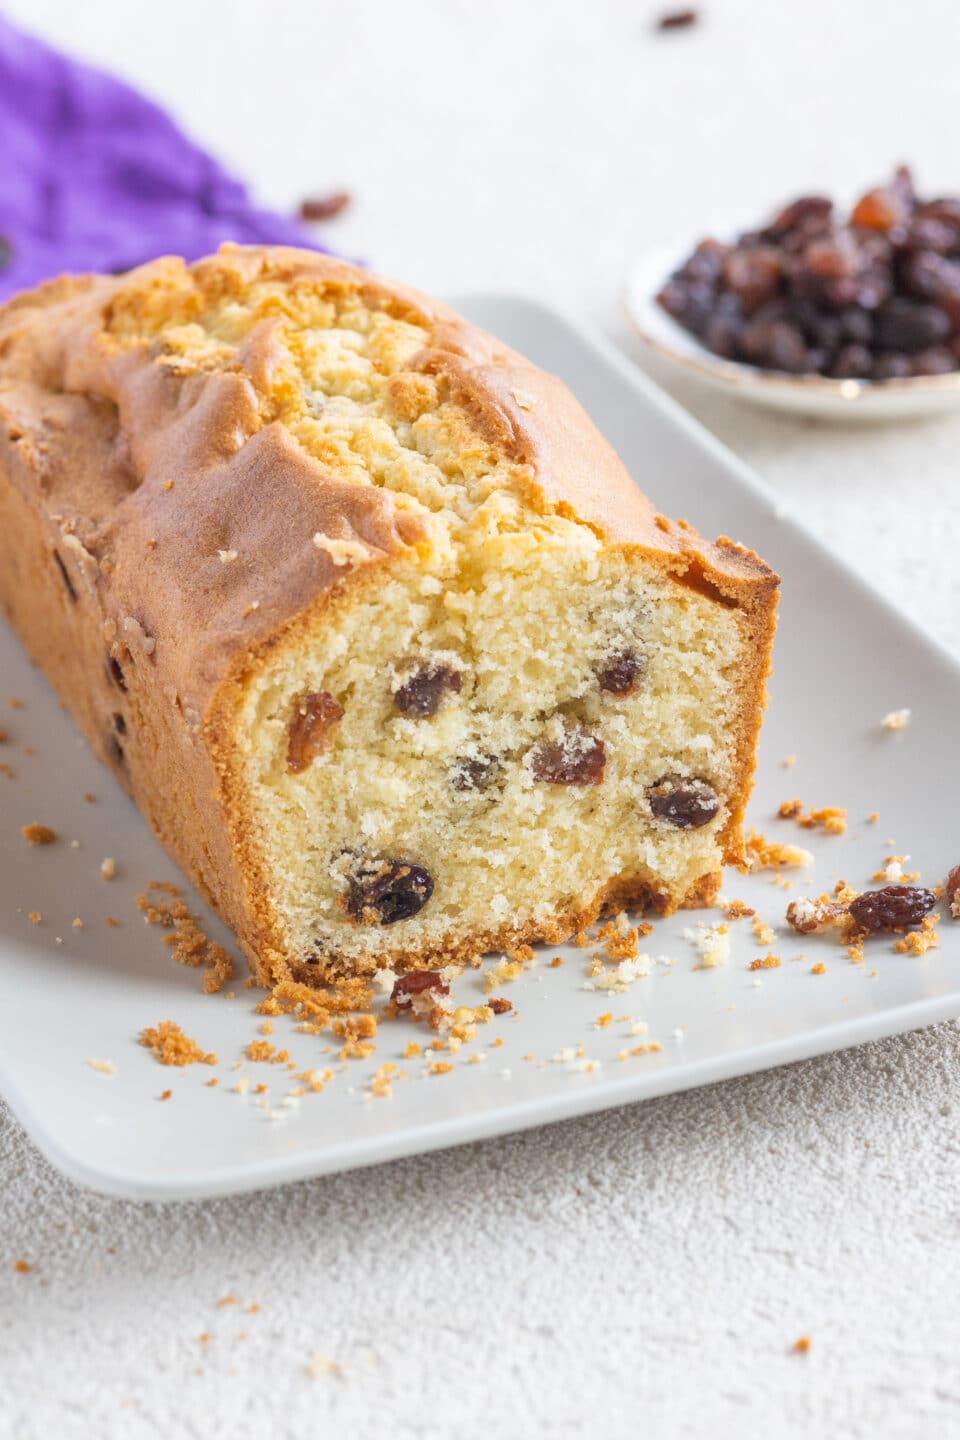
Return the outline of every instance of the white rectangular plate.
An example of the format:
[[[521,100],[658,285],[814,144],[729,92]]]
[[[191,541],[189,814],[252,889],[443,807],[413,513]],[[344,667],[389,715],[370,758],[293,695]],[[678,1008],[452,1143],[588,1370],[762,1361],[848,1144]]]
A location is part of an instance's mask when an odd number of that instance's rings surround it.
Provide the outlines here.
[[[180,879],[136,811],[90,754],[12,634],[0,626],[0,722],[10,735],[0,754],[16,773],[0,783],[0,1089],[42,1151],[72,1178],[103,1191],[136,1198],[192,1198],[252,1189],[498,1134],[785,1063],[960,1014],[960,926],[943,921],[941,947],[919,958],[895,954],[889,937],[869,941],[865,965],[852,965],[835,942],[794,936],[782,923],[787,899],[827,888],[839,877],[864,887],[894,843],[932,885],[960,858],[951,805],[940,804],[956,765],[948,716],[960,713],[960,668],[779,511],[772,494],[616,352],[534,303],[490,294],[461,299],[458,308],[570,384],[645,489],[668,515],[687,518],[709,536],[726,533],[754,546],[783,576],[782,620],[751,819],[770,836],[805,844],[816,853],[812,891],[798,875],[787,894],[766,875],[728,876],[726,888],[779,928],[774,946],[759,946],[745,920],[733,925],[733,951],[723,968],[704,970],[684,933],[696,912],[659,922],[646,947],[675,961],[614,996],[586,991],[587,952],[561,946],[563,968],[549,968],[550,951],[507,989],[517,1014],[497,1019],[456,1056],[452,1073],[427,1076],[423,1061],[400,1058],[407,1041],[430,1036],[408,1024],[382,1025],[374,1058],[340,1067],[324,1038],[297,1033],[289,1017],[274,1021],[274,1043],[288,1046],[299,1068],[336,1068],[324,1092],[278,1108],[294,1079],[280,1066],[237,1062],[258,1031],[257,993],[235,984],[235,999],[202,994],[198,972],[175,966],[156,929],[145,929],[134,900],[149,879]],[[163,1069],[136,1041],[139,1030],[170,1018],[220,1058],[217,1068]],[[796,795],[810,805],[844,805],[852,822],[844,836],[808,835],[772,818],[779,802]],[[618,1061],[619,1052],[641,1043],[621,1018],[600,1029],[595,1019],[607,1011],[645,1021],[663,1050]],[[390,1099],[369,1097],[373,1069],[389,1059],[406,1071]],[[48,847],[28,848],[19,827],[34,820],[53,826],[61,839]],[[584,1073],[553,1057],[580,1042],[599,1067]],[[473,971],[454,986],[463,1003],[478,1003],[484,989]],[[880,717],[905,705],[914,712],[907,730],[883,731]],[[772,947],[782,967],[750,974],[749,961]],[[101,880],[99,864],[108,854],[117,860],[117,879]],[[114,1076],[91,1069],[88,1059],[114,1062]],[[246,1096],[233,1091],[240,1074],[252,1079]],[[194,900],[213,935],[223,931]],[[23,709],[6,709],[9,695],[22,697]]]

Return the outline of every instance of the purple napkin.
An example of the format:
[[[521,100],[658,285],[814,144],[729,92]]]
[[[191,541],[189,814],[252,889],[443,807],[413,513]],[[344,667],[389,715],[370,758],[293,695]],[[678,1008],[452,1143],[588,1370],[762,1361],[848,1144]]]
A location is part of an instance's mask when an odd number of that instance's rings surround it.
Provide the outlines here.
[[[124,270],[162,254],[180,254],[190,261],[215,250],[222,241],[294,244],[324,249],[295,221],[255,207],[243,186],[185,136],[164,111],[109,75],[68,58],[0,19],[0,299],[64,272]]]

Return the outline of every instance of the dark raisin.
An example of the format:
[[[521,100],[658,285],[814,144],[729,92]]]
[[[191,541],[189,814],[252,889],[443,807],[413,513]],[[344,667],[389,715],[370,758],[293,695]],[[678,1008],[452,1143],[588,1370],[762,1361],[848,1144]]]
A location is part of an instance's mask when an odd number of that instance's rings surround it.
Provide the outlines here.
[[[342,213],[351,204],[351,197],[349,192],[336,192],[320,197],[309,197],[303,200],[300,205],[300,218],[305,221],[325,221],[333,218]]]
[[[870,379],[879,380],[899,379],[909,377],[912,372],[910,357],[897,351],[889,351],[877,355],[874,360]]]
[[[329,692],[318,692],[305,695],[298,700],[290,723],[288,734],[287,769],[289,773],[301,773],[328,747],[333,729],[343,716],[344,710]]]
[[[54,551],[54,559],[59,571],[62,580],[72,603],[77,603],[78,597],[77,592],[59,553]]]
[[[498,997],[490,997],[485,1002],[490,1009],[497,1015],[508,1013],[513,1009],[512,1002],[507,999]]]
[[[767,227],[767,232],[771,238],[778,238],[787,233],[798,229],[809,235],[829,231],[832,219],[833,203],[828,197],[816,195],[799,197],[784,207]]]
[[[958,235],[956,226],[936,218],[919,216],[912,221],[905,232],[901,247],[905,251],[937,253],[946,256],[956,247]]]
[[[811,354],[799,329],[785,322],[779,321],[771,324],[750,325],[745,328],[741,338],[742,352],[754,363],[773,370],[789,373],[800,373],[811,369]]]
[[[689,28],[696,24],[699,19],[699,11],[692,9],[670,11],[663,14],[657,19],[657,28],[661,31],[668,31]]]
[[[424,867],[397,858],[370,862],[350,877],[347,910],[350,917],[366,924],[389,925],[411,917],[419,912],[431,897],[434,887],[433,879]]]
[[[605,752],[603,742],[597,737],[579,728],[570,728],[561,741],[540,740],[532,752],[531,768],[534,780],[557,785],[598,785],[604,780]]]
[[[941,346],[919,352],[911,357],[911,374],[915,376],[927,376],[944,374],[953,372],[956,368],[956,361],[951,351],[945,347]]]
[[[876,342],[880,347],[909,353],[925,349],[946,339],[951,329],[950,321],[943,311],[934,306],[904,297],[896,297],[889,300],[876,312]]]
[[[600,690],[620,696],[630,695],[635,691],[647,668],[646,657],[631,650],[623,650],[611,656],[598,673]]]
[[[922,250],[906,258],[901,269],[903,284],[910,294],[921,299],[937,302],[955,300],[960,294],[960,263],[929,250]]]
[[[907,885],[894,885],[873,891],[866,891],[850,903],[849,913],[860,927],[869,931],[892,930],[917,925],[936,903],[935,892],[923,887]]]
[[[716,792],[708,782],[699,778],[688,779],[666,776],[649,788],[647,793],[651,811],[655,817],[682,829],[699,828],[709,823],[715,816],[719,808],[719,799]]]
[[[411,971],[395,980],[390,999],[397,1003],[409,1006],[413,996],[428,991],[435,991],[439,994],[446,995],[450,993],[449,987],[437,971]]]
[[[718,281],[723,273],[725,260],[729,252],[729,247],[712,238],[708,238],[699,243],[677,273],[678,279],[694,282],[704,282],[712,285]]]
[[[394,703],[399,713],[415,718],[426,718],[435,715],[446,692],[459,693],[463,684],[461,674],[451,667],[443,665],[426,665],[394,692]]]
[[[120,690],[126,692],[127,686],[123,669],[118,659],[113,656],[109,656],[107,660],[107,667],[110,677]]]
[[[873,363],[873,355],[864,345],[850,344],[843,347],[837,354],[829,372],[833,378],[864,378],[870,376]]]
[[[462,757],[450,772],[450,782],[453,788],[459,792],[484,791],[494,784],[502,769],[501,763],[497,756],[484,754],[476,757]]]
[[[119,734],[125,734],[127,729],[126,721],[123,715],[119,712],[113,712],[112,719],[114,730]]]
[[[116,764],[122,767],[126,765],[126,758],[123,748],[117,739],[115,734],[111,732],[108,737],[107,742],[107,747],[109,758]]]
[[[778,291],[783,273],[783,259],[773,247],[759,247],[753,250],[734,250],[727,256],[724,267],[724,275],[727,287],[737,296],[745,314],[749,315],[774,298]]]

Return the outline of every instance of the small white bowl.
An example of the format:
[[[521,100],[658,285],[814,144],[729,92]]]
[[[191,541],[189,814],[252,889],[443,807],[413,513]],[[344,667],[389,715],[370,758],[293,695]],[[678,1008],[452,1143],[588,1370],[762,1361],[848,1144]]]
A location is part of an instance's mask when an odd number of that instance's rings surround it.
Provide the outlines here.
[[[681,248],[665,247],[650,250],[637,259],[627,277],[624,296],[625,308],[634,331],[653,352],[717,390],[762,407],[830,420],[894,420],[945,413],[960,406],[960,373],[878,381],[830,378],[819,375],[788,375],[724,359],[712,353],[656,303],[656,294],[694,249],[694,241]]]

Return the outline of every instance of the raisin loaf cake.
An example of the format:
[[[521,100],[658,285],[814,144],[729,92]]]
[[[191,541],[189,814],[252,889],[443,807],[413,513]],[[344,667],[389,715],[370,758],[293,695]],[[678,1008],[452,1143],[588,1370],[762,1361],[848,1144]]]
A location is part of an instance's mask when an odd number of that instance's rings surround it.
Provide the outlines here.
[[[90,739],[175,858],[232,927],[263,980],[307,980],[471,959],[488,949],[563,938],[611,906],[674,908],[711,899],[722,863],[742,861],[741,820],[753,769],[774,621],[778,578],[754,554],[723,538],[714,544],[657,514],[564,386],[436,302],[343,263],[296,249],[229,248],[193,266],[165,258],[118,277],[64,278],[17,297],[0,312],[0,596],[5,612]]]

